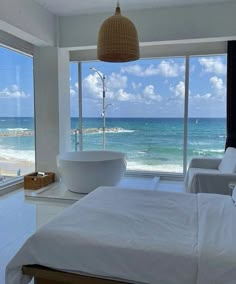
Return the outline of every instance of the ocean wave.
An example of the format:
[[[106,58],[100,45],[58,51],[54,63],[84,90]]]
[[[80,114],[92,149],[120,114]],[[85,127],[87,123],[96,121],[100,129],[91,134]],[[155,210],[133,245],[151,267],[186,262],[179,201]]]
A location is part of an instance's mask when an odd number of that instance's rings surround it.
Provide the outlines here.
[[[212,149],[210,150],[206,150],[207,152],[216,153],[223,153],[226,151],[223,149]],[[204,151],[205,151],[205,150],[204,149]]]
[[[4,149],[0,149],[0,159],[2,158],[8,160],[14,160],[30,162],[35,162],[35,151],[31,150],[22,150]]]
[[[224,153],[224,149],[197,149],[193,151],[193,153],[199,155],[203,155],[205,156],[209,153],[213,154],[212,153],[222,154]]]
[[[182,165],[173,164],[169,163],[167,165],[167,163],[160,165],[146,165],[139,162],[129,161],[127,163],[127,169],[130,170],[135,170],[148,171],[165,172],[183,173],[183,169]]]
[[[131,130],[123,129],[122,128],[116,132],[121,133],[122,132],[127,133],[131,133],[135,132],[135,130]]]
[[[105,133],[122,133],[135,132],[135,130],[130,130],[118,127],[114,127],[112,128],[107,128],[105,129]],[[99,134],[103,133],[103,129],[101,128],[86,128],[84,129],[83,130],[83,134]],[[75,130],[73,130],[72,129],[71,134],[74,134],[75,132]]]
[[[25,128],[6,128],[5,131],[27,131],[31,129]]]
[[[188,141],[188,144],[194,146],[205,146],[210,145],[213,143],[210,141],[206,142],[202,141],[201,142],[197,141],[199,142],[193,141],[195,142]]]

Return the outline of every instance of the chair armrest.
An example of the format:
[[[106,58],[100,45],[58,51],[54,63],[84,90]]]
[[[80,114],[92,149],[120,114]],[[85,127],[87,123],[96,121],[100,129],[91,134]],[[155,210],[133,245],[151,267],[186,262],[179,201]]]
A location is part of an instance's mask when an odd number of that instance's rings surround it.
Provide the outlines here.
[[[229,184],[232,183],[236,183],[236,174],[223,174],[219,172],[220,173],[196,173],[193,178],[190,186],[189,187],[190,192],[195,193],[203,192],[206,193],[213,193],[229,195],[230,193]]]
[[[215,158],[204,157],[200,158],[193,158],[190,163],[189,166],[189,168],[196,168],[213,169],[218,169],[218,167],[222,159],[220,158]]]

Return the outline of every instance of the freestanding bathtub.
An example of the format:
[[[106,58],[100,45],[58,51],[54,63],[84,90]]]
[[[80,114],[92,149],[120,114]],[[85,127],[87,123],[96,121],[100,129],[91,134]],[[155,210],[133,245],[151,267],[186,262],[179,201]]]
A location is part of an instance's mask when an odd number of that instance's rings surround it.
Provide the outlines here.
[[[126,154],[119,152],[107,151],[92,151],[72,152],[68,152],[58,155],[57,159],[57,163],[60,174],[63,182],[70,191],[78,193],[88,193],[96,188],[100,186],[113,186],[117,184],[121,179],[125,173],[127,164],[126,159]]]

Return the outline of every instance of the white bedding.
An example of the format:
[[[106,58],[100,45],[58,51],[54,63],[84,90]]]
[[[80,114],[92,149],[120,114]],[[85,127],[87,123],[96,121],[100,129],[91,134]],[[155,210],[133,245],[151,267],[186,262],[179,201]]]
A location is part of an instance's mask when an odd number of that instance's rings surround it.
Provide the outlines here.
[[[30,282],[30,278],[21,274],[21,265],[32,264],[37,264],[61,270],[116,279],[129,280],[136,283],[171,284],[221,284],[235,283],[236,275],[236,248],[232,246],[236,231],[233,227],[236,216],[236,208],[230,197],[211,194],[186,194],[162,192],[101,187],[94,191],[71,207],[51,222],[41,228],[30,238],[7,266],[6,275],[6,284],[22,284]]]

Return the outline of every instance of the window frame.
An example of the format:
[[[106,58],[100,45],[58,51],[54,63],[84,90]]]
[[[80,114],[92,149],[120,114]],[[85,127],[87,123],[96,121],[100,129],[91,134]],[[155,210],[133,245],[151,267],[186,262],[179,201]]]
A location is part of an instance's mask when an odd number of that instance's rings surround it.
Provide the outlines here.
[[[187,153],[188,149],[188,128],[189,91],[189,82],[190,72],[189,68],[190,60],[191,56],[208,56],[227,55],[225,42],[218,42],[216,43],[198,43],[193,43],[189,47],[189,44],[177,45],[177,50],[171,56],[168,52],[169,50],[169,45],[163,46],[159,55],[154,56],[150,57],[145,57],[146,60],[151,58],[155,59],[175,57],[183,57],[185,60],[185,90],[184,113],[184,122],[183,145],[183,173],[155,172],[151,172],[132,170],[128,170],[126,174],[147,176],[154,175],[158,175],[165,178],[170,179],[176,179],[180,178],[181,179],[185,176],[187,169],[188,163],[187,159],[188,159]],[[78,62],[78,76],[79,88],[78,92],[79,104],[79,126],[82,130],[82,120],[83,116],[82,111],[82,84],[81,63],[88,61],[95,61],[97,60],[92,60],[91,55],[93,51],[90,53],[84,53],[84,51],[75,51],[70,54],[70,62]],[[79,130],[80,143],[79,144],[79,150],[82,151],[83,149],[83,137],[82,131]],[[78,61],[78,55],[81,58]],[[165,51],[165,47],[167,48]],[[190,47],[190,51],[188,48]]]

